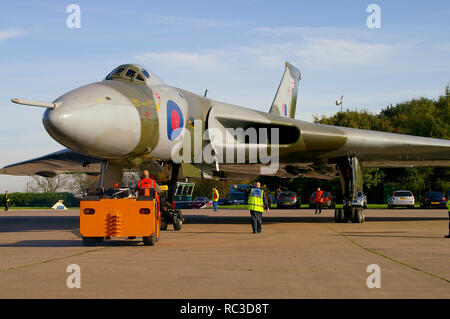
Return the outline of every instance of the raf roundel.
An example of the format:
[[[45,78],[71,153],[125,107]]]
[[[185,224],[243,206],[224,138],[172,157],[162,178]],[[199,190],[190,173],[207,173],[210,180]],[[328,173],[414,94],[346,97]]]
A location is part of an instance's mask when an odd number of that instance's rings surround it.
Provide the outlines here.
[[[174,101],[170,100],[167,103],[167,135],[169,139],[169,140],[173,140],[177,138],[181,133],[184,125],[184,120],[183,115],[180,108]]]

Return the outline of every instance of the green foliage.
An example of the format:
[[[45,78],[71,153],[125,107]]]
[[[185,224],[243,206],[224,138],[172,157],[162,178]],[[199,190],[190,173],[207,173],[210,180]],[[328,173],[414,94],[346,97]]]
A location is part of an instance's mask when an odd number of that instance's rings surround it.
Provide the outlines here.
[[[328,118],[326,116],[322,115],[320,119],[315,116],[314,118],[314,122],[324,124],[338,126],[371,130],[387,131],[387,128],[383,124],[379,116],[373,114],[365,110],[361,111],[353,111],[347,110],[344,112],[339,112]]]
[[[363,174],[364,186],[367,188],[374,188],[380,185],[382,185],[385,180],[386,175],[384,171],[382,169],[378,168],[363,168],[362,170]]]
[[[79,199],[76,199],[73,194],[65,192],[66,193],[10,193],[10,207],[51,207],[59,200],[63,200],[66,207],[79,207]]]

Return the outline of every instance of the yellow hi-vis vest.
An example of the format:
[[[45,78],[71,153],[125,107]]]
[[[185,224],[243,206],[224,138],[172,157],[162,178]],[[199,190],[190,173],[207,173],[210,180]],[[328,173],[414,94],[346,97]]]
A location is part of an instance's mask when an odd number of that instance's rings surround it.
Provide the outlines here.
[[[213,192],[213,200],[214,202],[219,200],[219,193],[217,189],[216,188]]]
[[[252,211],[263,212],[264,210],[264,203],[263,199],[264,193],[262,189],[256,188],[252,188],[251,192],[248,198],[248,209]]]

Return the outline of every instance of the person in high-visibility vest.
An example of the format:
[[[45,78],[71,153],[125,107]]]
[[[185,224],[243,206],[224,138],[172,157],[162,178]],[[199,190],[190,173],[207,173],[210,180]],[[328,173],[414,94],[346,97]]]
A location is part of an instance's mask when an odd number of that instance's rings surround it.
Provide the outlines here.
[[[318,187],[315,193],[315,214],[321,214],[322,210],[322,206],[324,201],[323,196],[323,191],[321,191],[320,187]]]
[[[212,188],[213,196],[212,201],[213,203],[214,211],[217,211],[218,209],[219,192],[218,191],[215,187]]]
[[[4,202],[5,207],[5,211],[8,211],[9,207],[10,200],[8,191],[5,191]]]
[[[262,232],[262,214],[266,208],[267,213],[269,210],[269,205],[265,196],[264,197],[264,192],[261,188],[260,182],[256,182],[253,188],[249,191],[248,202],[248,208],[250,212],[251,216],[252,229],[254,234]],[[232,185],[237,189],[239,188],[235,185]]]

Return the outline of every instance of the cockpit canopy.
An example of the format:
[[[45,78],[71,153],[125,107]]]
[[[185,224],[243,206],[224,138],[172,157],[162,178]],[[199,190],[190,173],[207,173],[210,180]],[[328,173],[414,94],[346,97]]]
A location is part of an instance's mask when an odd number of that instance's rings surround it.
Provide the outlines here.
[[[131,82],[136,84],[147,85],[147,86],[152,85],[159,85],[163,83],[156,75],[146,68],[140,65],[134,64],[125,64],[119,66],[113,70],[108,74],[104,80],[117,80]]]

